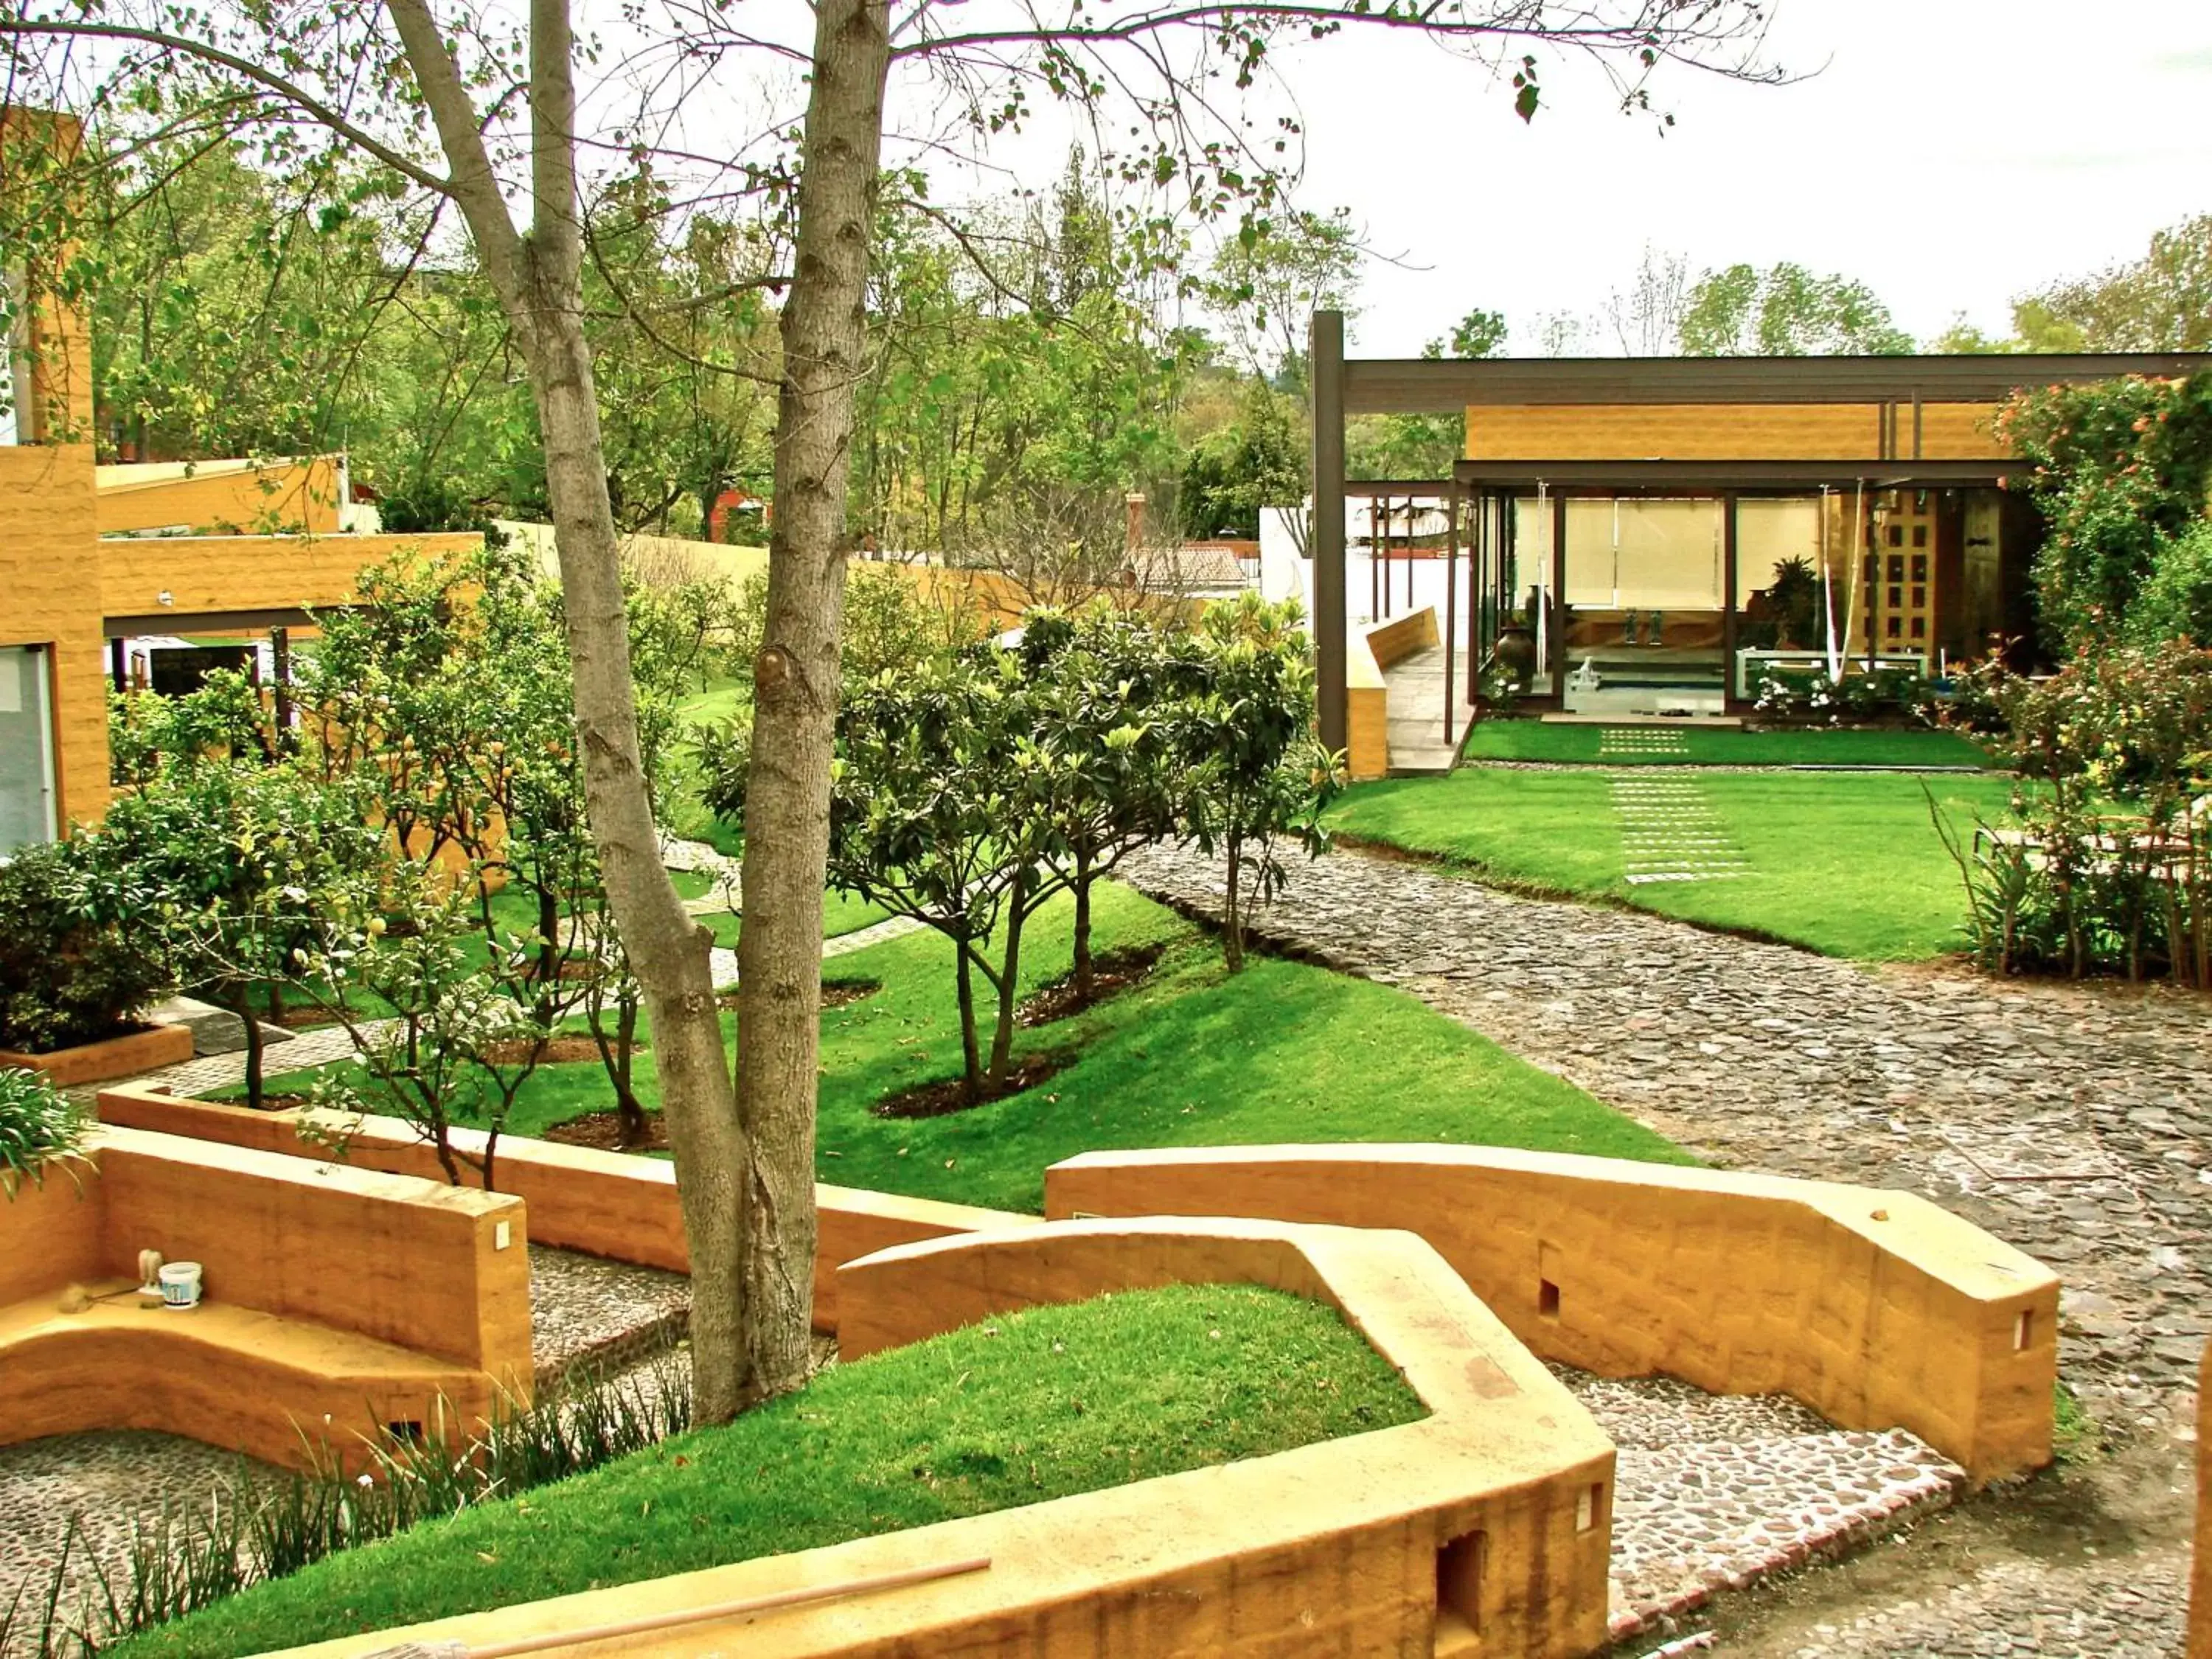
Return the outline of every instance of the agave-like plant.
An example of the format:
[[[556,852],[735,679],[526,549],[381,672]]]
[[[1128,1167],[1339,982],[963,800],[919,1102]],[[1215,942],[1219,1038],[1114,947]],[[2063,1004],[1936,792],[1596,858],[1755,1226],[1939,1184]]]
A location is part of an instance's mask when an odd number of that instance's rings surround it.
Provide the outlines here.
[[[40,1183],[49,1165],[77,1160],[90,1121],[42,1073],[16,1067],[0,1067],[0,1194],[11,1198],[24,1179]]]

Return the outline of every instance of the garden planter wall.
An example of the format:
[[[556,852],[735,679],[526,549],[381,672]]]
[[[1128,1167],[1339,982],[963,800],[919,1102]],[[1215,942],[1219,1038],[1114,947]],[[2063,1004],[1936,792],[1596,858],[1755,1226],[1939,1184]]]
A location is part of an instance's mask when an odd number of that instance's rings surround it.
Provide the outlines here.
[[[404,1641],[466,1643],[471,1648],[984,1556],[989,1570],[873,1595],[662,1631],[635,1641],[662,1659],[744,1653],[747,1659],[885,1659],[917,1653],[973,1659],[1117,1659],[1158,1654],[1252,1659],[1482,1654],[1492,1659],[1568,1659],[1605,1644],[1613,1449],[1588,1414],[1422,1242],[1407,1234],[1241,1221],[1153,1218],[987,1232],[904,1246],[846,1266],[842,1293],[871,1342],[916,1340],[991,1311],[1076,1300],[1135,1285],[1253,1281],[1296,1290],[1337,1306],[1430,1407],[1425,1420],[1284,1452],[870,1539],[294,1650],[289,1659],[347,1659]],[[544,1651],[581,1656],[587,1648],[570,1642]]]
[[[2212,1659],[2212,1344],[2208,1345],[2200,1370],[2197,1429],[2197,1510],[2191,1595],[2187,1631],[2186,1659]]]
[[[497,1190],[522,1198],[529,1206],[532,1236],[538,1243],[669,1271],[689,1272],[689,1261],[672,1163],[520,1137],[501,1137],[493,1164]],[[896,1244],[957,1233],[1039,1224],[1036,1217],[841,1188],[818,1186],[814,1322],[824,1333],[836,1330],[836,1269],[838,1264]],[[301,1158],[323,1158],[326,1149],[300,1139],[301,1113],[268,1112],[174,1096],[157,1087],[101,1091],[99,1109],[104,1121]],[[444,1174],[431,1148],[403,1120],[372,1116],[343,1120],[352,1129],[344,1161],[350,1165],[444,1182]],[[483,1138],[473,1132],[457,1132],[455,1145],[477,1152]]]
[[[21,1067],[42,1073],[58,1086],[66,1088],[131,1076],[190,1060],[195,1056],[192,1032],[183,1025],[155,1024],[101,1041],[37,1054],[0,1048],[0,1066]]]
[[[305,1466],[320,1439],[343,1460],[358,1462],[362,1438],[398,1423],[427,1423],[441,1399],[465,1423],[489,1413],[502,1389],[526,1398],[533,1373],[525,1206],[516,1199],[155,1133],[103,1127],[90,1139],[88,1164],[53,1171],[0,1206],[0,1444],[87,1430],[138,1428],[183,1434],[283,1465]],[[139,1250],[201,1265],[203,1300],[187,1311],[149,1305],[137,1294]],[[99,1299],[75,1314],[61,1311],[62,1291],[76,1284]]]
[[[1614,1377],[1668,1374],[1719,1395],[1787,1393],[1847,1429],[1909,1428],[1983,1482],[2045,1466],[2051,1457],[2059,1280],[2041,1264],[1917,1195],[1841,1184],[1492,1147],[1340,1145],[1090,1153],[1053,1166],[1046,1174],[1048,1215],[1239,1215],[1358,1226],[1408,1228],[1427,1239],[1528,1346],[1541,1357]]]

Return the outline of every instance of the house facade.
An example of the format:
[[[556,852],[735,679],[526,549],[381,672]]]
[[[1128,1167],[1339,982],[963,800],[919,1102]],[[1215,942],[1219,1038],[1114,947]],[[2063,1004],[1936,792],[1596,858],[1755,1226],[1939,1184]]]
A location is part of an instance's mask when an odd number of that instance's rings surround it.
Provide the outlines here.
[[[1454,548],[1472,562],[1471,599],[1449,623],[1456,645],[1478,668],[1500,646],[1536,658],[1529,690],[1535,706],[1578,713],[1721,714],[1748,708],[1766,677],[1795,668],[1909,666],[1932,672],[2033,629],[2029,564],[2041,532],[2033,512],[2004,481],[2019,463],[1998,439],[1995,416],[2018,387],[2145,374],[2179,377],[2212,370],[2212,354],[1794,358],[1382,361],[1344,358],[1340,316],[1314,317],[1315,480],[1312,586],[1324,737],[1343,744],[1346,610],[1343,501],[1368,487],[1344,477],[1343,418],[1355,413],[1453,414],[1465,418],[1463,455],[1438,488],[1458,526]],[[1455,696],[1471,704],[1476,675],[1464,674]]]

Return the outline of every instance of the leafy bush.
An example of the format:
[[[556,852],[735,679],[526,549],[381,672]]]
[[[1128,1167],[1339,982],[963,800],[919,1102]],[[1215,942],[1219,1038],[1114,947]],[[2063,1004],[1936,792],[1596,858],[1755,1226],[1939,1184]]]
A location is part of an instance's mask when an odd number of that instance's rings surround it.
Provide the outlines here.
[[[2199,519],[2181,534],[2162,544],[2154,554],[2152,572],[2128,611],[2127,637],[2138,645],[2154,646],[2164,641],[2182,639],[2212,647],[2212,519]]]
[[[2160,972],[2200,988],[2212,986],[2212,653],[2177,641],[2155,647],[2085,651],[2048,680],[2001,679],[1995,690],[2007,730],[1991,745],[2021,776],[2013,806],[2020,833],[1964,836],[1937,820],[1968,889],[1976,956],[1992,970],[2124,971],[2133,979]]]
[[[25,1177],[40,1182],[48,1164],[76,1156],[88,1127],[86,1119],[44,1074],[21,1068],[0,1066],[0,1194],[11,1196],[16,1184]]]
[[[1997,435],[2030,464],[2028,472],[2010,481],[2032,497],[2048,523],[2048,538],[2036,556],[2034,569],[2045,623],[2070,647],[2090,641],[2124,621],[2151,574],[2160,549],[2202,518],[2212,476],[2212,374],[2181,380],[2130,377],[2086,385],[2048,387],[2020,394],[2000,413]]]
[[[125,908],[114,886],[96,870],[83,838],[23,848],[0,866],[0,1047],[38,1054],[112,1036],[142,1008],[173,988],[161,954],[125,929]]]

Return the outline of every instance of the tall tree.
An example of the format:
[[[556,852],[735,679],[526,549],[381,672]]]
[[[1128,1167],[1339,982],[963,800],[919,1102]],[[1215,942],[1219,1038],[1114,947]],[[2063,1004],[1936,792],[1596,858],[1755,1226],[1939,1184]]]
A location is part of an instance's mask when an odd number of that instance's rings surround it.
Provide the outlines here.
[[[1911,352],[1914,342],[1895,325],[1887,307],[1864,283],[1838,274],[1819,275],[1785,261],[1762,270],[1743,263],[1702,276],[1691,289],[1679,325],[1681,349],[1689,356],[1777,356],[1898,355]]]
[[[805,34],[781,39],[724,8],[672,0],[607,18],[638,51],[580,51],[569,0],[528,0],[521,25],[437,0],[216,0],[204,9],[149,0],[10,0],[0,16],[9,97],[146,114],[149,125],[188,103],[201,120],[258,125],[279,151],[305,154],[319,131],[361,151],[458,211],[531,383],[562,569],[591,824],[613,910],[649,1007],[693,1265],[696,1413],[708,1422],[802,1382],[807,1372],[819,950],[855,392],[867,369],[866,289],[893,62],[908,65],[937,142],[951,125],[987,143],[1046,97],[1114,114],[1118,177],[1164,191],[1164,211],[1261,223],[1281,203],[1297,129],[1286,118],[1268,128],[1224,97],[1255,89],[1277,43],[1376,28],[1487,57],[1545,41],[1605,65],[1626,107],[1649,109],[1649,77],[1671,60],[1754,75],[1763,10],[1755,0],[1449,0],[1417,9],[1346,0],[1291,8],[1233,0],[1197,9],[1136,5],[1048,16],[1020,4],[955,8],[888,0],[818,0]],[[709,936],[687,915],[659,865],[629,670],[617,545],[584,297],[581,153],[628,155],[673,129],[688,81],[726,60],[803,70],[805,105],[792,155],[777,119],[765,156],[734,158],[792,211],[791,267],[746,280],[785,287],[774,470],[775,524],[747,800],[739,1061],[734,1094],[708,968]],[[1522,115],[1538,107],[1537,58],[1524,55],[1511,79]],[[577,84],[580,63],[603,65],[588,117]]]
[[[2077,349],[2105,351],[2203,350],[2212,347],[2212,214],[2203,214],[2157,232],[2142,258],[2052,286],[2022,301],[2021,307],[2039,306],[2057,323],[2079,331]]]

